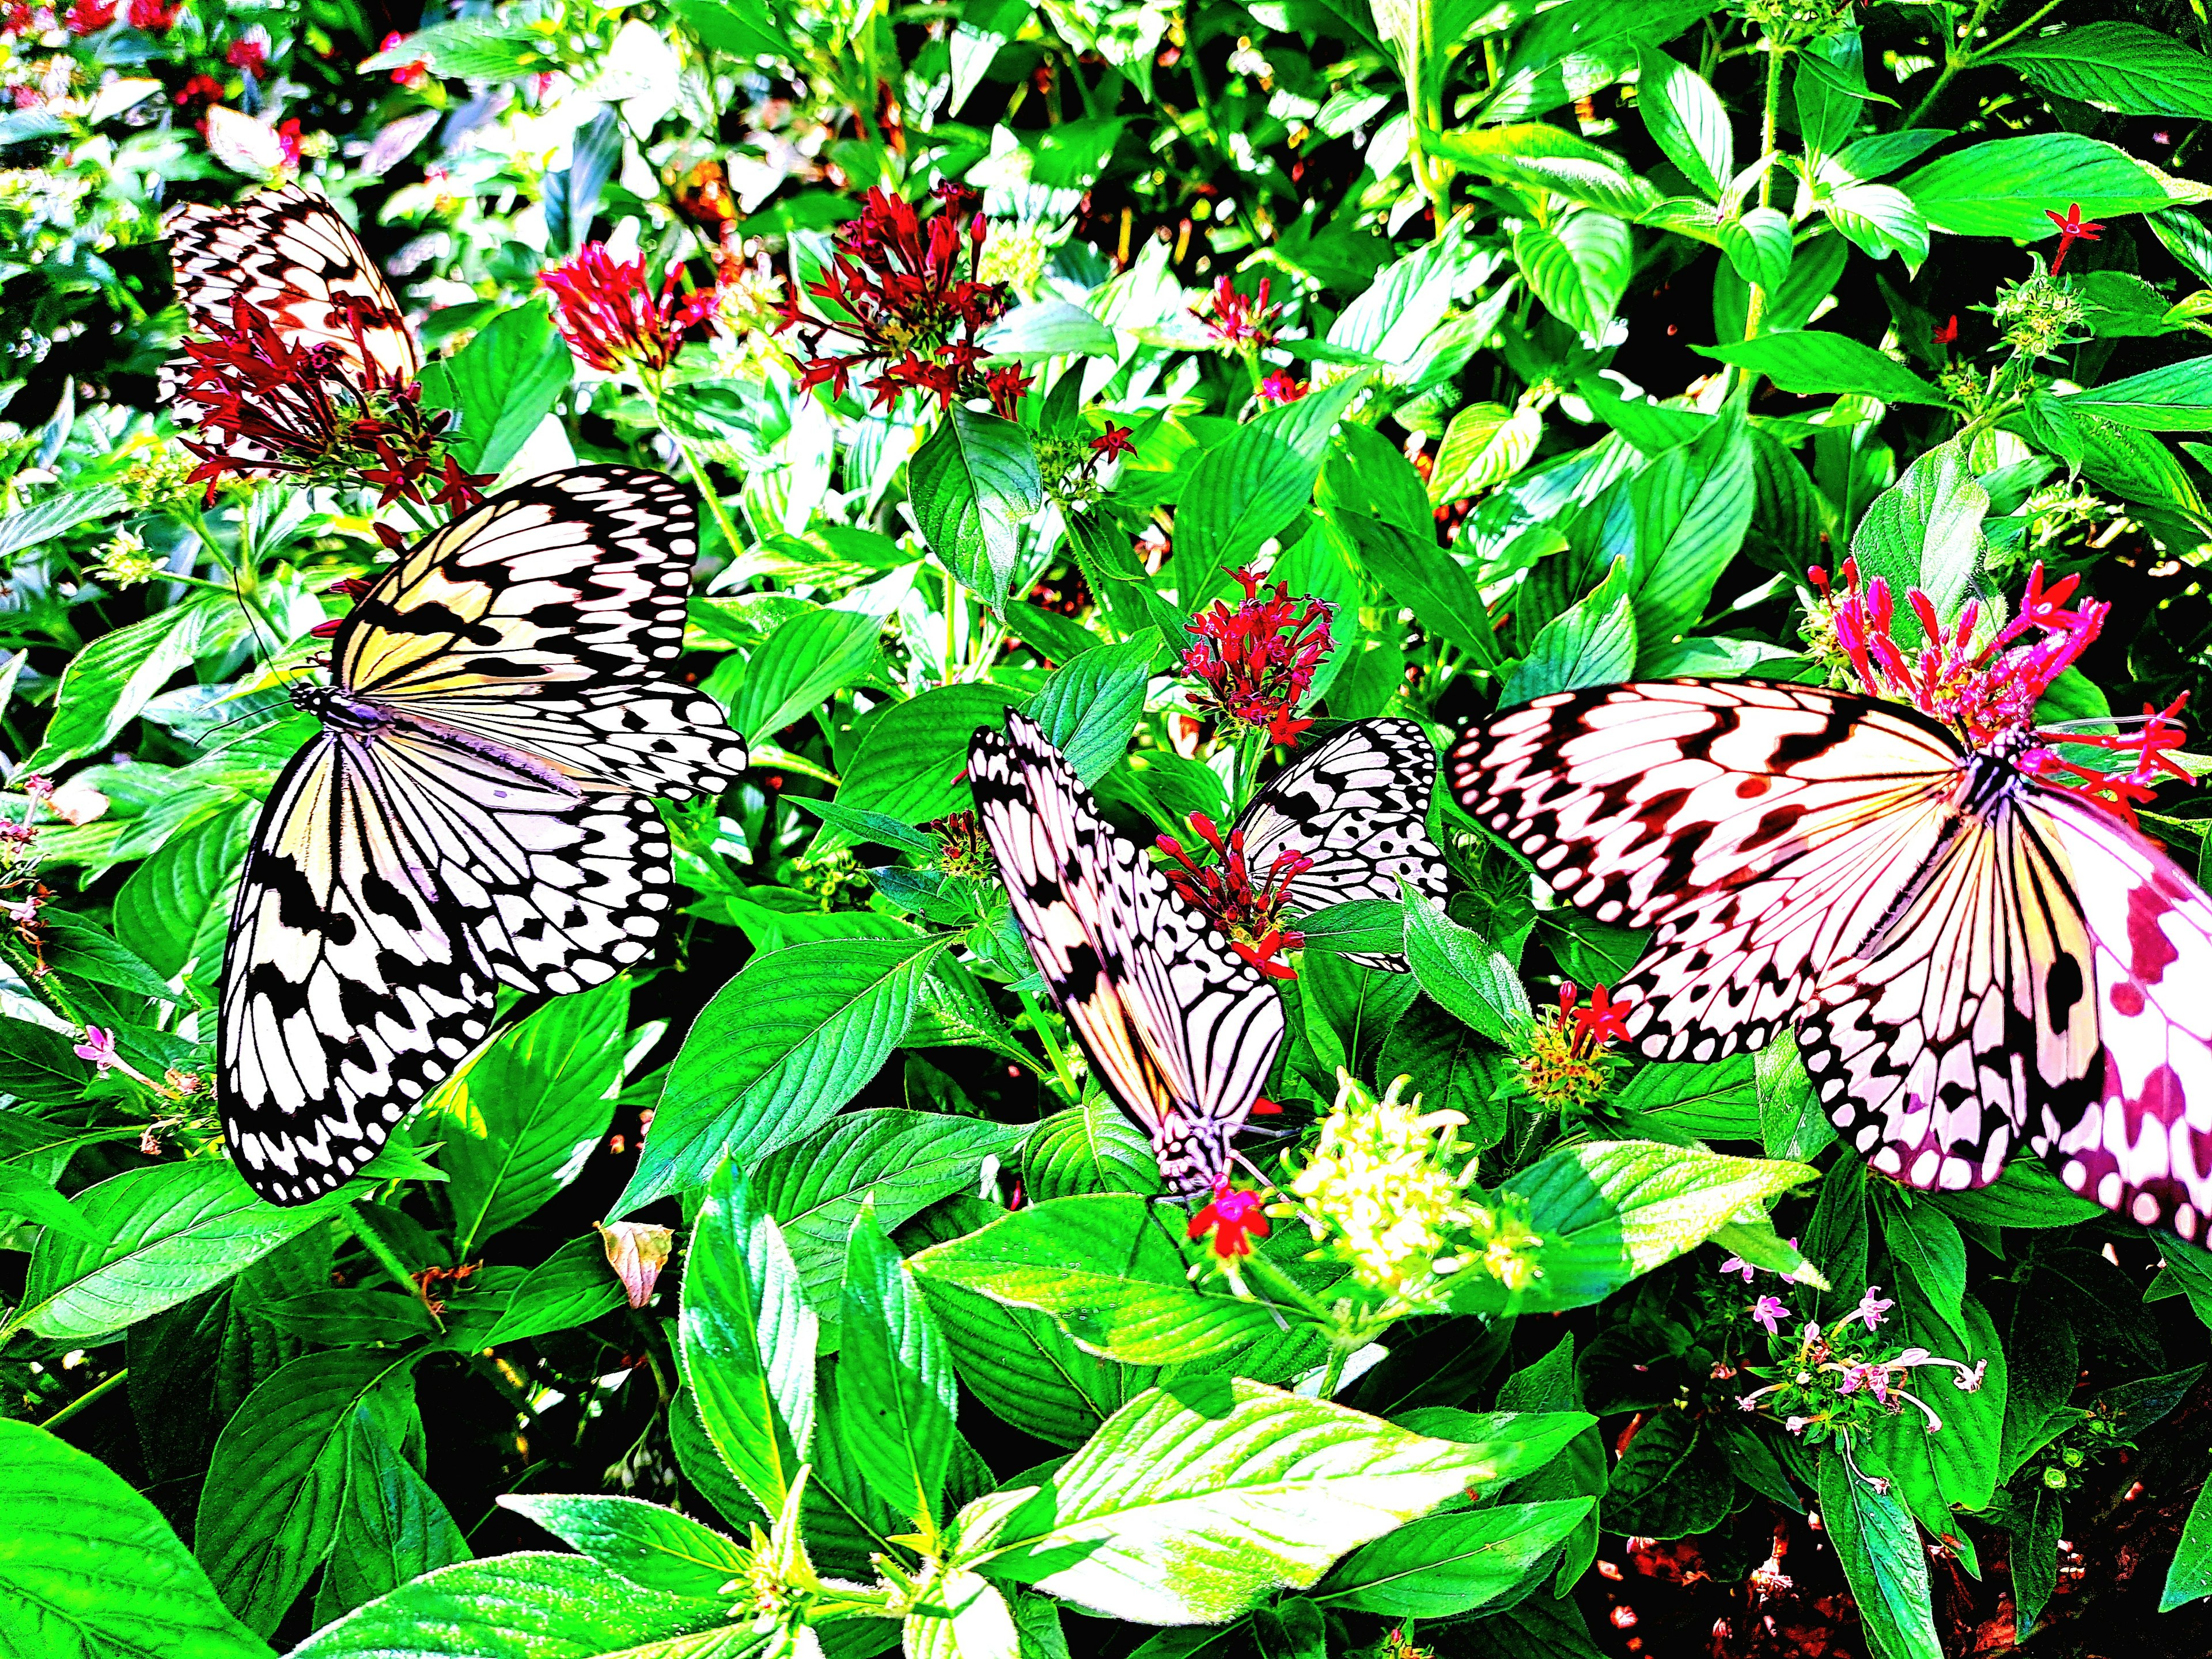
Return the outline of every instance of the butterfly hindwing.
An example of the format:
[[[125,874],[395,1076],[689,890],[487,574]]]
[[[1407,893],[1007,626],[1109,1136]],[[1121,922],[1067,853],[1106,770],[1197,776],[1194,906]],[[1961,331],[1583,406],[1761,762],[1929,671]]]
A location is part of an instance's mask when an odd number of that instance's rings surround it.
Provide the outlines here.
[[[1109,1093],[1152,1136],[1164,1178],[1178,1193],[1203,1192],[1227,1166],[1231,1140],[1257,1099],[1285,1031],[1281,1004],[1264,977],[1224,949],[1205,920],[1188,906],[1132,842],[1105,820],[1065,760],[1030,720],[1009,714],[1006,735],[979,730],[969,749],[969,777],[981,823],[1005,877],[1014,914],[1041,975]]]
[[[1278,776],[1254,799],[1235,822],[1250,868],[1262,877],[1281,854],[1297,852],[1314,860],[1312,867],[1292,879],[1285,890],[1290,908],[1297,913],[1361,899],[1398,900],[1401,878],[1427,897],[1443,896],[1446,868],[1426,825],[1437,768],[1436,752],[1418,721],[1389,716],[1362,720],[1341,729]],[[1366,952],[1348,958],[1364,965],[1404,972],[1403,956]]]
[[[2206,1245],[2212,1212],[2212,899],[2147,839],[2094,805],[2043,786],[2030,785],[2022,811],[2064,864],[2084,921],[2094,965],[2088,988],[2103,1059],[2094,1092],[2087,1101],[2048,1103],[2030,1127],[2030,1144],[2046,1155],[2069,1188],[2140,1224],[2168,1227],[2196,1244]]]
[[[688,491],[661,474],[606,465],[543,475],[499,494],[409,550],[380,576],[340,627],[332,644],[336,677],[345,690],[415,718],[538,757],[567,776],[624,788],[647,788],[676,799],[720,793],[745,764],[745,750],[712,700],[666,678],[680,653],[697,523]]]

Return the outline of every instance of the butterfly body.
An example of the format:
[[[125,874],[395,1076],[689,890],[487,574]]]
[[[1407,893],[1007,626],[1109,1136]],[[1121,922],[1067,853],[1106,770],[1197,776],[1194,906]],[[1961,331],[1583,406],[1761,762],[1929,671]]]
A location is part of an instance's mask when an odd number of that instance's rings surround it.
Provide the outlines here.
[[[1615,989],[1634,1000],[1630,1040],[1648,1060],[1708,1061],[1761,1045],[1793,1024],[1816,1099],[1845,1139],[1877,1170],[1916,1188],[1958,1189],[1987,1184],[2021,1142],[2051,1156],[2067,1185],[2123,1213],[2201,1239],[2212,1211],[2212,902],[2149,841],[2107,811],[2022,769],[2033,738],[2019,729],[1973,745],[1929,714],[1871,697],[1784,683],[1674,681],[1555,694],[1479,725],[1447,758],[1447,777],[1465,809],[1522,853],[1559,895],[1613,925],[1654,930],[1647,951]]]
[[[662,677],[679,650],[694,538],[689,496],[668,478],[616,465],[541,476],[491,499],[403,554],[371,586],[332,638],[332,684],[295,688],[291,701],[323,726],[279,774],[257,829],[235,902],[222,983],[218,1104],[241,1173],[273,1202],[301,1203],[336,1187],[374,1156],[398,1121],[487,1034],[498,986],[559,994],[602,982],[647,955],[672,904],[669,846],[652,796],[720,793],[746,757],[711,701]]]

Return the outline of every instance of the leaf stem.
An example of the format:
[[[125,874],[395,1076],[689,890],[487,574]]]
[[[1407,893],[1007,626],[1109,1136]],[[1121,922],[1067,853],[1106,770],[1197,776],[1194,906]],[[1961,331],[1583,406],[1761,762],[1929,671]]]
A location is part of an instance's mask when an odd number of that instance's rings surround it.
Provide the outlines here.
[[[653,410],[656,424],[682,457],[690,477],[724,538],[731,557],[735,558],[745,546],[726,507],[714,486],[699,457],[686,439],[672,428],[662,410],[661,390],[656,377],[641,377],[641,382]]]
[[[368,1252],[385,1269],[391,1278],[410,1295],[428,1306],[427,1285],[418,1283],[380,1237],[360,1218],[350,1204],[334,1212],[334,1218],[362,1243]]]
[[[1052,1079],[1057,1090],[1071,1106],[1080,1104],[1081,1086],[1074,1078],[1064,1048],[1054,1035],[1033,993],[1023,991],[1018,994],[1032,1029],[1038,1036],[1052,1066]]]
[[[1768,61],[1761,130],[1759,194],[1759,207],[1763,210],[1771,207],[1782,76],[1784,54],[1778,42],[1769,37],[1766,41]],[[1756,337],[1761,330],[1770,299],[1764,285],[1754,283],[1749,286],[1744,334],[1746,341]],[[1754,376],[1747,369],[1739,389],[1747,398]]]
[[[1903,124],[1905,128],[1916,127],[1959,71],[1973,64],[1978,57],[1970,46],[1963,53],[1959,49],[1962,42],[1970,41],[1993,4],[1995,0],[1979,0],[1964,28],[1947,31],[1944,64],[1933,84]]]
[[[51,1431],[124,1382],[129,1376],[129,1368],[125,1366],[116,1370],[80,1396],[60,1408],[37,1426]]]

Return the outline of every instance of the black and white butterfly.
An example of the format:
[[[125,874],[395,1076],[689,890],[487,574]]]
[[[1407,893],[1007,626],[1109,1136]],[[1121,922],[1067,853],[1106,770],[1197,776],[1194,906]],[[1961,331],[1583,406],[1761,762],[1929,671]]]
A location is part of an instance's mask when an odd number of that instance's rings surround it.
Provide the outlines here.
[[[1442,899],[1446,887],[1446,866],[1426,824],[1437,768],[1436,751],[1417,720],[1379,716],[1348,724],[1276,777],[1254,798],[1232,824],[1231,836],[1260,878],[1285,854],[1302,855],[1309,862],[1282,887],[1285,910],[1292,915],[1356,900],[1400,900],[1401,880],[1428,898]],[[1348,961],[1401,973],[1407,968],[1402,954],[1346,953]]]
[[[1258,1100],[1286,1030],[1281,1002],[1264,975],[1235,955],[1134,842],[1108,822],[1061,754],[1031,720],[1010,713],[1005,733],[979,729],[970,743],[969,775],[980,819],[1009,890],[1013,914],[1054,1004],[1067,1019],[1103,1086],[1151,1138],[1164,1182],[1179,1194],[1204,1194],[1230,1166],[1231,1142]]]
[[[276,779],[254,836],[234,908],[222,987],[218,1103],[232,1152],[249,1183],[274,1203],[298,1204],[334,1188],[370,1160],[399,1121],[489,1030],[496,986],[561,994],[604,981],[647,954],[671,905],[669,845],[651,798],[718,794],[745,764],[745,750],[710,700],[667,678],[680,652],[696,526],[689,493],[659,473],[599,465],[541,476],[495,495],[406,551],[365,592],[333,639],[331,684],[296,688],[292,700],[324,724]]]

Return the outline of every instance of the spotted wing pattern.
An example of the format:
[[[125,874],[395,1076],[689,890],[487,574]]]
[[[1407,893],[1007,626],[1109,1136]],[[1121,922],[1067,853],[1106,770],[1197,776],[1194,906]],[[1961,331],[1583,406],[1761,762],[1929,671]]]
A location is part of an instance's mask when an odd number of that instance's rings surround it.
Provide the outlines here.
[[[2048,1158],[2069,1188],[2140,1224],[2166,1227],[2203,1246],[2212,1215],[2212,899],[2154,845],[2092,805],[2040,785],[2023,791],[2022,814],[2066,872],[2085,927],[2093,968],[2090,998],[2103,1063],[2091,1097],[2068,1115],[2066,1102],[2048,1104],[2030,1124],[2029,1144]]]
[[[1437,767],[1435,750],[1418,722],[1404,718],[1378,718],[1358,721],[1340,730],[1279,776],[1255,797],[1235,822],[1255,876],[1264,874],[1280,854],[1297,851],[1315,861],[1285,890],[1291,911],[1305,911],[1358,899],[1398,899],[1401,878],[1427,897],[1443,896],[1446,868],[1426,824]],[[1404,972],[1403,955],[1360,952],[1348,959],[1373,967]]]
[[[711,699],[664,678],[680,653],[696,532],[689,492],[659,473],[612,465],[574,468],[532,479],[487,501],[406,552],[374,586],[341,626],[332,643],[336,680],[343,690],[431,728],[529,753],[565,776],[591,785],[648,788],[675,799],[720,793],[745,764],[745,749]]]
[[[251,1185],[276,1203],[302,1203],[337,1187],[374,1157],[393,1125],[489,1031],[498,984],[557,994],[602,982],[648,953],[672,902],[669,844],[650,794],[719,790],[744,754],[711,705],[664,678],[679,638],[692,526],[682,494],[653,474],[588,467],[539,479],[495,498],[405,556],[374,585],[336,636],[336,685],[300,696],[325,715],[327,729],[289,763],[264,807],[235,901],[221,995],[219,1103],[234,1155]]]
[[[1178,1193],[1203,1193],[1227,1167],[1231,1140],[1258,1097],[1285,1031],[1281,1004],[1264,977],[1224,947],[1204,918],[1184,902],[1133,842],[1107,822],[1058,750],[1031,720],[1010,713],[1006,734],[979,729],[970,744],[969,775],[983,828],[1006,878],[1015,916],[1039,970],[1108,1093],[1152,1138],[1164,1181]]]
[[[390,288],[355,234],[328,200],[295,184],[264,192],[233,207],[180,204],[166,216],[177,292],[196,333],[232,324],[234,301],[243,298],[267,315],[287,340],[297,345],[325,345],[361,377],[372,362],[384,382],[414,380],[422,361]],[[181,358],[164,368],[160,389],[164,402],[176,405],[179,422],[192,422],[197,410],[178,397],[190,363]],[[355,316],[361,319],[362,351],[350,323]]]

